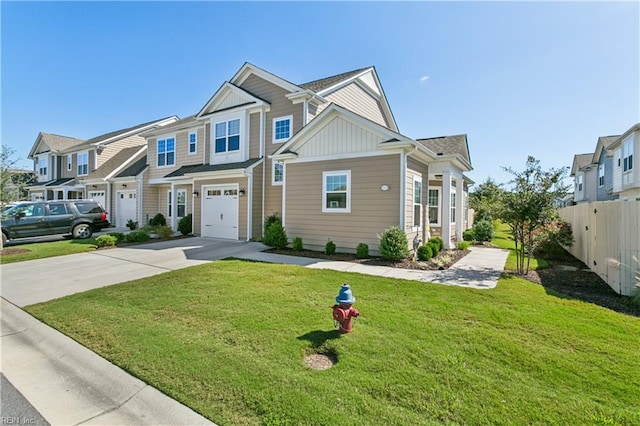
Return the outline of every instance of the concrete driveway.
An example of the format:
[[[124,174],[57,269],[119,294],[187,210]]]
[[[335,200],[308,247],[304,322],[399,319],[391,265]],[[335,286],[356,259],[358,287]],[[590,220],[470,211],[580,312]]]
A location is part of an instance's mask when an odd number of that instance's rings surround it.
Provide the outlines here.
[[[1,275],[2,279],[1,296],[16,305],[21,307],[92,289],[115,284],[200,264],[228,257],[249,255],[265,248],[261,243],[235,241],[193,237],[189,238],[90,252],[1,265]]]

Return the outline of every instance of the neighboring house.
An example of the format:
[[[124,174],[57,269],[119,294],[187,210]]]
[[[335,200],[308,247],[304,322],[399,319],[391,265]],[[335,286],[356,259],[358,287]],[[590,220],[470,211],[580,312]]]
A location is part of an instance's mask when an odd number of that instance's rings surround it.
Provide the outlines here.
[[[142,209],[145,219],[162,212],[175,230],[178,220],[192,212],[194,233],[201,236],[245,240],[262,237],[265,218],[275,213],[281,217],[290,239],[301,236],[305,247],[322,250],[330,238],[341,251],[354,251],[359,242],[367,243],[372,253],[378,253],[378,235],[392,225],[400,226],[411,240],[416,235],[426,241],[430,221],[434,233],[442,235],[447,247],[452,247],[467,227],[467,191],[471,181],[463,175],[471,169],[466,135],[416,140],[400,134],[375,69],[368,67],[298,85],[246,62],[233,77],[222,85],[197,114],[163,127],[146,132],[148,168],[140,172],[143,189]]]
[[[595,201],[596,195],[596,183],[597,169],[592,162],[594,155],[592,152],[587,154],[578,154],[574,156],[570,176],[574,178],[574,202],[579,203]]]
[[[135,177],[131,180],[118,178],[121,173],[144,157],[147,149],[146,140],[140,136],[141,132],[166,125],[176,121],[178,117],[168,117],[109,133],[86,140],[40,132],[29,154],[29,158],[33,160],[37,182],[29,187],[29,195],[32,200],[74,199],[89,198],[100,201],[110,214],[109,218],[113,225],[122,226],[124,218],[141,220],[139,214],[141,210],[137,204],[132,208],[130,200],[138,198]]]
[[[613,193],[613,156],[610,147],[620,136],[607,136],[599,137],[593,157],[592,162],[596,169],[596,201],[606,201],[618,199],[618,195]]]
[[[613,155],[613,193],[618,195],[621,200],[640,200],[640,170],[638,170],[638,159],[640,155],[640,122],[630,128],[622,135],[609,145],[608,149]]]

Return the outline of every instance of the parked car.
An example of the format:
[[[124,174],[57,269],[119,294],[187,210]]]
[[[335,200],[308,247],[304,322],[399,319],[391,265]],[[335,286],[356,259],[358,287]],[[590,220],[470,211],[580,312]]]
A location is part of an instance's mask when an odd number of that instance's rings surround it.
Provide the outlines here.
[[[90,238],[94,232],[110,226],[105,210],[99,202],[92,200],[56,200],[52,201],[23,202],[1,213],[1,228],[3,245],[7,240],[30,237],[61,234],[71,234],[74,238],[81,239]]]

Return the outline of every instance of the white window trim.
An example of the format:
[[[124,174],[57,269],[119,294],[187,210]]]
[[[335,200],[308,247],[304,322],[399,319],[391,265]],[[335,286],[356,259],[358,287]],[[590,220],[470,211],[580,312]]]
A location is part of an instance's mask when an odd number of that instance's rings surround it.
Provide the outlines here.
[[[423,214],[423,205],[422,201],[424,197],[423,196],[424,187],[422,185],[422,181],[421,177],[415,176],[413,178],[413,183],[412,206],[412,231],[421,231],[423,224],[422,220]],[[415,193],[416,183],[420,183],[421,187],[420,202],[419,224],[417,227],[415,224],[416,220],[415,215],[415,207],[419,204],[415,202]]]
[[[155,158],[154,163],[156,168],[164,168],[175,167],[177,162],[176,153],[177,150],[176,145],[176,135],[166,135],[157,138],[156,143],[156,147]],[[165,165],[158,165],[158,146],[160,141],[164,140],[166,145],[167,139],[173,139],[174,143],[174,148],[172,152],[174,153],[174,162],[171,164],[166,164],[166,154],[172,151],[167,151],[165,148]]]
[[[188,132],[187,143],[187,151],[188,155],[196,155],[197,153],[198,147],[198,141],[197,130],[195,131],[190,131]],[[192,153],[190,148],[191,146],[191,135],[195,135],[195,139],[194,146],[195,144],[195,149]]]
[[[449,214],[452,215],[450,224],[452,225],[456,224],[456,218],[457,214],[458,204],[457,196],[455,191],[452,191],[451,194],[450,205]]]
[[[272,123],[273,143],[282,143],[287,141],[292,136],[293,130],[293,118],[292,114],[287,116],[277,117],[273,119]],[[285,120],[289,120],[289,136],[285,138],[276,139],[276,122],[280,121],[284,121]]]
[[[634,168],[633,160],[634,150],[634,141],[631,136],[622,142],[621,157],[621,163],[623,170],[623,174],[632,173]],[[624,163],[627,158],[629,158],[632,160],[630,165],[631,167],[627,166],[627,170],[624,170]]]
[[[598,187],[602,187],[604,186],[605,178],[605,167],[604,162],[603,164],[599,164],[598,169]]]
[[[340,171],[329,171],[323,172],[322,177],[322,213],[351,213],[351,170],[342,170]],[[346,208],[326,208],[326,198],[327,194],[326,187],[326,178],[329,176],[333,176],[336,175],[346,175],[347,177],[346,204]]]
[[[180,219],[187,216],[188,214],[188,205],[187,190],[185,189],[177,189],[176,192],[176,218]],[[184,211],[185,215],[183,216],[179,216],[178,211],[179,202],[178,204],[179,195],[180,193],[184,193],[184,204],[185,208]]]
[[[277,161],[274,160],[272,163],[272,185],[282,186],[284,182],[284,172],[285,168],[284,167],[284,163]],[[277,164],[282,164],[283,168],[282,169],[282,181],[276,181],[275,178],[275,169]]]
[[[77,167],[76,165],[77,172],[77,176],[87,176],[89,173],[89,152],[87,151],[83,151],[85,152],[81,152],[77,153]],[[87,173],[80,173],[80,167],[86,163],[80,163],[80,157],[86,155],[86,159]]]
[[[172,216],[172,192],[173,191],[169,190],[167,192],[167,213],[166,217],[169,218],[173,217]]]
[[[441,219],[442,203],[442,187],[437,187],[431,186],[427,189],[430,190],[434,190],[438,191],[437,201],[437,205],[434,206],[438,208],[438,210],[437,219],[435,223],[431,223],[431,215],[429,215],[430,226],[440,227],[441,226],[441,222],[440,217]],[[429,195],[427,192],[427,206],[430,207],[434,207],[429,202]]]
[[[49,161],[49,157],[47,156],[39,156],[38,159],[38,174],[39,176],[48,177],[48,173],[49,169],[48,165]],[[44,168],[45,173],[41,173],[43,168]],[[44,164],[44,167],[41,166],[41,164]]]
[[[72,158],[73,158],[71,154],[68,154],[67,157],[67,171],[72,171],[72,162],[73,164]]]
[[[242,111],[217,115],[210,120],[210,137],[209,141],[210,147],[210,160],[211,164],[223,164],[226,162],[245,161],[248,157],[249,118],[246,109]],[[233,151],[215,152],[215,125],[224,122],[226,122],[228,132],[228,121],[239,120],[239,149]],[[225,136],[228,138],[228,134]]]
[[[576,187],[578,192],[582,192],[583,190],[583,176],[582,174],[578,174],[576,178],[577,178],[577,180]]]

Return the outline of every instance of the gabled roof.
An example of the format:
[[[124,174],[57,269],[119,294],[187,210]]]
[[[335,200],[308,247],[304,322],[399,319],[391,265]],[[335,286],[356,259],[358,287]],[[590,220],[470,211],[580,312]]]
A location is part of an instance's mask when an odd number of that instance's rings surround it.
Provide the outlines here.
[[[83,144],[85,141],[80,139],[54,134],[40,132],[37,137],[35,142],[29,154],[28,158],[32,158],[36,153],[38,146],[42,143],[46,144],[51,152],[60,152]]]
[[[61,186],[65,185],[74,181],[76,179],[74,178],[64,178],[60,179],[54,180],[44,183],[42,186],[52,187]]]
[[[270,105],[269,102],[230,82],[225,81],[220,87],[195,116],[196,119],[200,118],[209,114],[248,105],[261,106]],[[217,109],[217,106],[223,104],[230,94],[234,94],[239,102],[233,102],[221,109]]]
[[[122,149],[98,168],[96,170],[90,171],[86,178],[87,180],[98,179],[104,179],[109,177],[117,170],[139,158],[146,152],[146,145],[142,146],[136,146]]]
[[[148,137],[156,135],[169,133],[175,131],[184,129],[192,127],[202,126],[202,123],[196,120],[196,114],[194,114],[181,119],[180,119],[170,124],[161,127],[157,127],[143,132],[140,135],[143,137]]]
[[[220,171],[242,169],[246,169],[261,160],[260,158],[254,158],[243,162],[239,162],[222,164],[199,164],[183,166],[176,170],[164,176],[164,178],[181,177],[190,174],[211,172]]]
[[[95,145],[107,142],[115,139],[119,139],[126,136],[135,134],[140,132],[144,130],[149,127],[155,127],[156,124],[160,124],[164,121],[171,121],[172,119],[177,122],[178,118],[174,115],[160,119],[147,122],[123,129],[118,130],[107,133],[90,139],[86,141],[86,145]]]
[[[117,178],[134,177],[138,175],[147,168],[147,157],[148,156],[144,155],[120,173],[115,176]]]
[[[302,88],[318,92],[338,84],[351,78],[373,67],[366,67],[358,69],[339,74],[333,76],[320,79],[298,85]]]
[[[593,155],[592,164],[598,164],[600,160],[603,150],[607,150],[615,141],[617,141],[620,135],[614,136],[603,136],[599,137],[597,142],[596,149]]]
[[[634,132],[639,131],[640,131],[640,123],[636,123],[638,124],[633,125],[618,138],[609,145],[609,148],[613,148],[615,147],[624,141],[627,137],[628,136]]]
[[[574,155],[574,157],[571,171],[570,176],[574,176],[577,171],[586,166],[592,163],[593,153],[587,153],[585,154],[580,154]]]
[[[422,138],[415,140],[434,152],[439,156],[452,156],[459,155],[463,158],[471,165],[467,136],[465,133],[460,135],[444,136],[429,138]]]
[[[243,65],[230,81],[233,84],[239,86],[252,74],[283,88],[284,89],[290,92],[295,92],[301,90],[300,86],[294,84],[274,74],[246,61]]]

